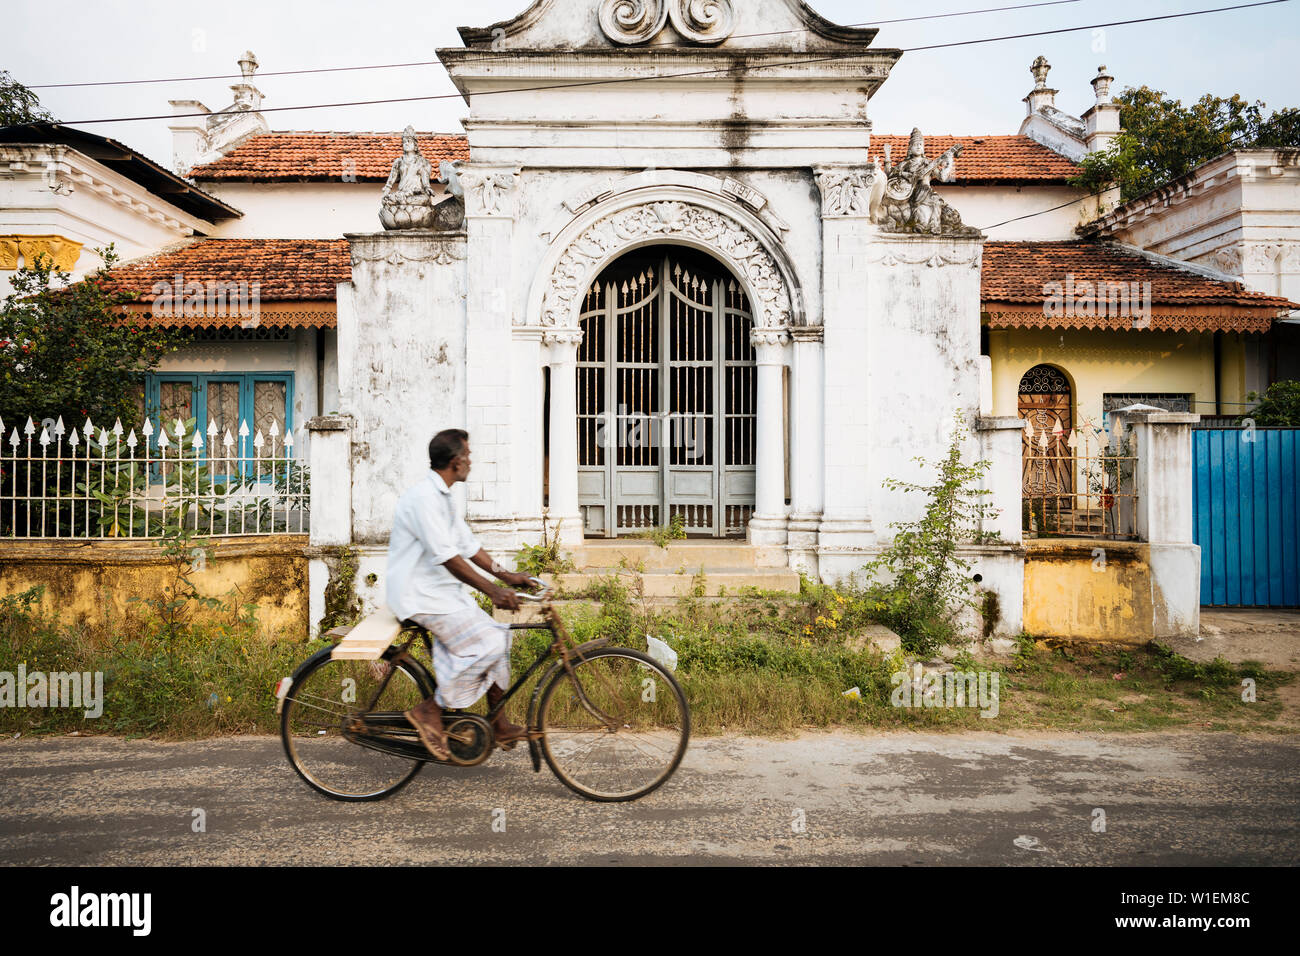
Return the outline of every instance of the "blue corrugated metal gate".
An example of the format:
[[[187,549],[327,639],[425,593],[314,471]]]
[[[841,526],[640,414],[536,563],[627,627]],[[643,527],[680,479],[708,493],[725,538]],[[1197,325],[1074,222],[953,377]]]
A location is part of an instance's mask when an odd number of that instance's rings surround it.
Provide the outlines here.
[[[1195,541],[1201,548],[1201,602],[1205,605],[1248,606],[1300,606],[1300,443],[1297,429],[1277,428],[1236,429],[1211,428],[1193,430]]]

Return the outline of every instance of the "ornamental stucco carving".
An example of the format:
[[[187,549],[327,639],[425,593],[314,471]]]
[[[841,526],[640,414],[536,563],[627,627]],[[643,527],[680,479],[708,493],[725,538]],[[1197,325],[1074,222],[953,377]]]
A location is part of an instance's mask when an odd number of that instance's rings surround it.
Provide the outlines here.
[[[423,242],[414,243],[407,249],[386,249],[380,248],[373,252],[367,253],[354,246],[351,252],[351,264],[354,268],[363,263],[385,262],[390,265],[399,267],[409,262],[418,264],[429,263],[444,265],[465,259],[466,253],[463,241],[455,239],[431,239]]]
[[[609,215],[593,223],[566,248],[552,272],[542,306],[541,323],[546,326],[566,326],[572,321],[575,303],[595,279],[598,268],[616,252],[639,240],[678,237],[695,239],[736,267],[751,291],[757,325],[779,329],[791,323],[791,295],[774,259],[751,232],[738,222],[711,209],[681,201],[659,201],[633,207]]]
[[[659,34],[670,19],[675,30],[689,42],[710,45],[722,42],[733,33],[735,22],[734,11],[730,0],[603,0],[599,9],[599,19],[603,32],[614,43],[624,45],[647,43]]]
[[[466,215],[480,217],[513,217],[513,200],[518,180],[515,170],[486,169],[469,167],[458,161],[450,164],[444,163],[442,168],[449,181],[449,190],[464,197]]]
[[[870,214],[872,184],[875,176],[874,167],[817,167],[814,171],[822,199],[822,214],[824,218],[859,216],[864,217]]]
[[[869,264],[878,264],[888,267],[900,265],[924,265],[930,268],[942,268],[948,266],[966,266],[973,269],[979,269],[982,261],[982,248],[977,246],[972,249],[951,253],[932,251],[922,251],[910,255],[904,250],[889,249],[879,256],[867,259]]]

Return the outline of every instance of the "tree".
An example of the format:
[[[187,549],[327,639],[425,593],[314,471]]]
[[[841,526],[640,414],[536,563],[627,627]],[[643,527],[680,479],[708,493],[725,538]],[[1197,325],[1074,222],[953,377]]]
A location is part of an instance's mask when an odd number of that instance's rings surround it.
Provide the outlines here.
[[[0,70],[0,126],[17,125],[40,122],[55,122],[54,117],[40,105],[37,95],[26,87],[12,79],[8,72]]]
[[[94,422],[111,424],[120,418],[125,428],[138,425],[137,398],[144,373],[155,367],[161,358],[189,339],[189,332],[124,321],[123,307],[137,296],[123,290],[110,271],[117,257],[111,247],[96,251],[104,261],[99,270],[74,283],[68,274],[56,271],[47,256],[37,256],[35,262],[15,272],[11,279],[13,291],[0,305],[0,416],[9,431],[24,424],[29,416],[35,420],[63,417],[69,429],[90,417]]]
[[[1124,202],[1188,173],[1202,163],[1232,149],[1300,147],[1300,110],[1292,108],[1265,114],[1264,102],[1250,103],[1237,94],[1223,98],[1207,94],[1188,107],[1160,91],[1144,87],[1125,89],[1114,101],[1121,106],[1120,119],[1122,130],[1108,149],[1088,155],[1081,161],[1082,173],[1070,183],[1097,193],[1112,185],[1119,185]]]
[[[1262,399],[1256,407],[1238,419],[1239,423],[1249,420],[1260,426],[1300,426],[1300,381],[1284,380],[1271,384]],[[1258,393],[1251,391],[1247,396],[1248,401],[1260,400]]]

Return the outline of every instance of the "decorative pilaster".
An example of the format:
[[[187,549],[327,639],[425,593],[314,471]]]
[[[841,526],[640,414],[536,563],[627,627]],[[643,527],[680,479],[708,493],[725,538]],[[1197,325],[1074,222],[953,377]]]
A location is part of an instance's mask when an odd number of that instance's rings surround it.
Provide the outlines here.
[[[796,327],[791,330],[792,339],[790,480],[791,484],[791,513],[788,524],[788,549],[792,566],[816,580],[818,574],[816,547],[823,506],[825,453],[824,432],[823,328],[819,327]]]
[[[870,396],[866,368],[869,360],[868,253],[871,246],[870,198],[876,172],[874,164],[858,167],[818,166],[813,169],[822,197],[823,242],[822,449],[834,449],[834,455],[825,455],[817,553],[819,573],[823,580],[833,580],[860,568],[874,536],[870,513],[871,492],[867,487],[871,441],[868,412]]]
[[[582,544],[583,528],[579,506],[576,393],[576,357],[583,335],[581,329],[556,329],[545,331],[543,339],[549,353],[548,362],[551,369],[550,390],[549,516],[552,523],[559,521],[561,542],[571,546]]]
[[[474,448],[474,466],[467,483],[467,509],[479,529],[498,531],[507,537],[514,532],[515,497],[512,486],[515,417],[536,414],[536,408],[520,407],[511,400],[512,364],[507,358],[512,352],[512,300],[509,292],[517,286],[513,276],[513,245],[519,177],[518,167],[457,165],[456,173],[463,195],[468,243],[466,340],[467,422]]]
[[[782,370],[786,363],[790,335],[783,329],[754,329],[751,333],[751,343],[755,349],[757,370],[756,475],[756,507],[748,529],[749,542],[756,546],[783,546],[786,542],[786,512],[784,498],[784,466],[785,462]]]

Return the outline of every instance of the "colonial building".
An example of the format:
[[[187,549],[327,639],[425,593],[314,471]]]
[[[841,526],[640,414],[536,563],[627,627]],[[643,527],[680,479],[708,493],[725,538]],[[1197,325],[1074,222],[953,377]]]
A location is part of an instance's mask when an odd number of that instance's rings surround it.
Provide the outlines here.
[[[1123,210],[1070,184],[1081,155],[1105,146],[1119,127],[1104,67],[1093,81],[1096,105],[1076,119],[1055,108],[1046,59],[1035,60],[1025,120],[1018,135],[958,136],[875,133],[869,107],[901,53],[875,46],[876,30],[832,25],[798,0],[711,3],[539,0],[512,21],[461,30],[462,46],[437,52],[466,103],[465,134],[272,132],[257,111],[256,58],[245,53],[232,106],[210,116],[176,118],[174,164],[194,190],[231,213],[194,222],[121,272],[157,320],[204,328],[206,340],[171,358],[147,383],[149,405],[169,416],[267,421],[311,435],[314,545],[358,547],[376,580],[364,597],[381,600],[384,547],[396,497],[427,469],[423,448],[434,429],[460,424],[471,431],[475,466],[466,490],[467,514],[488,546],[504,552],[553,532],[590,559],[597,545],[679,520],[693,538],[734,540],[713,563],[747,568],[786,588],[797,570],[831,582],[859,571],[923,505],[919,498],[886,490],[885,479],[930,480],[915,458],[940,459],[959,414],[973,431],[964,446],[966,460],[987,459],[998,541],[971,548],[981,586],[1000,596],[999,633],[1019,631],[1024,590],[1021,499],[1033,456],[1064,449],[1075,431],[1135,402],[1183,410],[1234,408],[1268,365],[1249,362],[1297,294],[1289,284],[1249,288],[1222,267],[1178,262],[1217,253],[1214,244],[1162,246],[1134,224],[1160,219],[1156,202]],[[1196,597],[1172,582],[1196,579],[1197,550],[1184,526],[1134,519],[1160,548],[1151,573],[1165,633],[1195,629]],[[255,286],[256,304],[203,298],[215,283]],[[1079,475],[1061,474],[1053,492],[1092,500]],[[196,100],[173,100],[177,114],[208,113]],[[1189,416],[1143,425],[1185,431]],[[327,571],[318,561],[311,586],[319,598]]]

